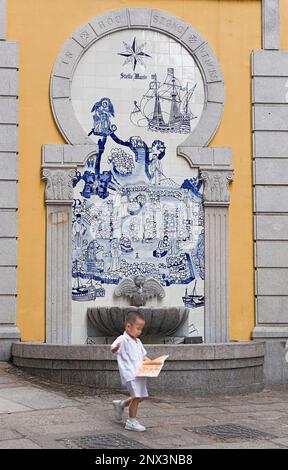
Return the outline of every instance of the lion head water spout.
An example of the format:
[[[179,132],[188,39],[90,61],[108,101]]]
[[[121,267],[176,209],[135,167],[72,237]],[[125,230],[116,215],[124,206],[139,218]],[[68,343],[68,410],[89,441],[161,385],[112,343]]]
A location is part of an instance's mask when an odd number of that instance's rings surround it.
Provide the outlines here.
[[[119,285],[115,290],[114,294],[117,298],[122,296],[131,298],[131,305],[138,307],[144,306],[149,298],[157,297],[164,298],[166,294],[164,289],[159,283],[159,282],[152,278],[148,278],[146,281],[144,276],[139,275],[132,279],[130,278],[122,280]]]
[[[158,281],[152,278],[145,279],[145,277],[139,275],[134,278],[128,278],[121,281],[114,291],[114,296],[119,297],[130,298],[131,306],[119,307],[118,306],[89,308],[87,312],[88,318],[90,322],[100,334],[103,334],[109,338],[123,333],[123,327],[126,314],[132,308],[142,313],[145,319],[145,326],[143,332],[143,336],[147,338],[159,340],[176,334],[187,322],[189,314],[189,309],[184,307],[161,307],[145,306],[148,299],[163,299],[165,296],[165,291]]]

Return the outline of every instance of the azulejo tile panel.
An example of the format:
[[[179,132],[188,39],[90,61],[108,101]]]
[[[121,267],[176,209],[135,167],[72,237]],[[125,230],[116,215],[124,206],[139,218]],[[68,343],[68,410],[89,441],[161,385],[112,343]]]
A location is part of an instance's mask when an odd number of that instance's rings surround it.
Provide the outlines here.
[[[98,151],[87,160],[85,167],[78,168],[74,189],[72,232],[73,256],[73,288],[72,295],[74,313],[82,311],[84,306],[96,301],[100,305],[113,304],[113,291],[122,279],[139,275],[156,278],[167,292],[164,302],[168,305],[185,305],[191,307],[193,314],[193,326],[203,335],[204,311],[204,220],[202,183],[196,170],[192,171],[184,159],[176,159],[177,146],[195,129],[201,117],[205,102],[204,86],[201,74],[193,58],[180,43],[160,32],[136,29],[115,32],[100,39],[83,55],[74,73],[71,90],[71,98],[76,117],[87,135],[98,144]]]

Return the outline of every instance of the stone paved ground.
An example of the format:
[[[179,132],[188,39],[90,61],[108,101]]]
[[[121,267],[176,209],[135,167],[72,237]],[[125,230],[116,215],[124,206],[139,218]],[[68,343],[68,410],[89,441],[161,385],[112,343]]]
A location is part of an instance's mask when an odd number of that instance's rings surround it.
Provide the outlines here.
[[[114,421],[111,403],[114,398],[125,398],[125,394],[107,390],[101,391],[86,387],[56,384],[43,379],[32,377],[7,363],[0,363],[0,449],[45,449],[75,447],[74,440],[84,436],[112,435],[116,433],[125,438],[133,439],[148,447],[159,449],[171,448],[175,449],[224,448],[288,448],[288,386],[275,386],[266,388],[263,392],[236,397],[192,398],[170,397],[154,396],[140,407],[139,419],[147,428],[147,433],[136,433],[125,430],[123,424]],[[203,434],[203,426],[216,426],[225,424],[232,424],[268,433],[268,436],[261,436],[256,439],[236,437],[225,433],[225,440],[213,435]]]

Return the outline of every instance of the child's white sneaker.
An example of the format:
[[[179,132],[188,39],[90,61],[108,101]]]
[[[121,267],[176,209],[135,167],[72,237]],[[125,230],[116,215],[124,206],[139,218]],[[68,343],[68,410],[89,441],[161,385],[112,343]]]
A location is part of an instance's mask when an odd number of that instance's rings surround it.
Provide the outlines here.
[[[113,403],[114,408],[115,418],[117,421],[122,421],[122,418],[124,410],[124,406],[121,400],[114,400]]]
[[[126,430],[142,432],[146,431],[146,428],[137,421],[137,419],[132,420],[128,418],[126,422],[125,428]]]

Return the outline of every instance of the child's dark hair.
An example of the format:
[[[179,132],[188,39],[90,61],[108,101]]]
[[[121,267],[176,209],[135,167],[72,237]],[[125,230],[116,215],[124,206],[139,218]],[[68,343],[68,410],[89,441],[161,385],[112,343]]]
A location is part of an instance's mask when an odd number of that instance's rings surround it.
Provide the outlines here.
[[[129,323],[132,325],[138,320],[136,319],[140,319],[144,321],[145,321],[144,315],[140,312],[134,311],[136,310],[132,310],[128,312],[127,313],[125,317],[125,326],[128,322]]]

